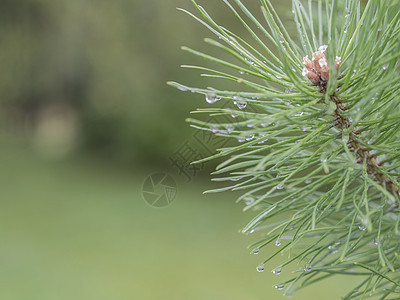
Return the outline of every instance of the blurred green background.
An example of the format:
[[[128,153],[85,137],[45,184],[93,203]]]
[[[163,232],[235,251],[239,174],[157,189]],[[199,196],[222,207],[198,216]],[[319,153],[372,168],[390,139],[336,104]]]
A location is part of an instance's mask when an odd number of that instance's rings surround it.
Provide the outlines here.
[[[233,194],[201,195],[202,191],[216,187],[207,175],[216,163],[210,163],[188,177],[172,166],[170,158],[188,141],[194,141],[195,133],[184,121],[192,109],[206,106],[204,99],[195,95],[180,92],[167,86],[168,79],[203,86],[209,82],[197,73],[180,69],[178,65],[201,63],[198,59],[182,52],[179,46],[186,45],[209,52],[202,39],[212,35],[189,17],[177,11],[176,6],[194,10],[189,0],[96,0],[24,0],[18,1],[2,0],[0,4],[0,174],[1,184],[0,237],[0,299],[265,299],[281,299],[283,294],[272,287],[289,275],[283,271],[279,278],[270,272],[279,259],[267,266],[264,273],[256,273],[256,266],[272,252],[272,246],[254,256],[245,247],[258,237],[240,235],[238,231],[255,213],[243,213]],[[141,195],[141,187],[146,177],[154,171],[168,172],[177,180],[178,192],[175,202],[166,208],[154,208],[146,204]],[[340,278],[335,281],[325,282],[294,295],[294,299],[337,299],[353,286],[353,279]],[[244,31],[221,1],[200,1],[221,23],[243,35]],[[285,22],[291,18],[290,0],[273,1]],[[243,2],[259,15],[259,0]]]

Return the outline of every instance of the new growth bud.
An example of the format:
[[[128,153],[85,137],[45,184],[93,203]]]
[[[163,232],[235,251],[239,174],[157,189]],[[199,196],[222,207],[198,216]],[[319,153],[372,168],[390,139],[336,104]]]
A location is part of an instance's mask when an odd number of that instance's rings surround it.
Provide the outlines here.
[[[303,57],[303,63],[307,69],[311,71],[313,69],[313,65],[312,61],[308,58],[308,54],[307,56]]]
[[[327,82],[329,78],[329,70],[327,58],[322,50],[319,50],[313,54],[313,58],[314,68],[316,71],[316,72],[320,77],[322,81]]]
[[[320,80],[318,75],[315,72],[315,70],[310,70],[305,67],[303,70],[302,75],[307,77],[312,83],[314,85],[318,85],[319,81]]]
[[[312,84],[317,86],[324,87],[329,79],[329,70],[328,61],[324,53],[328,46],[324,45],[320,47],[317,51],[312,54],[312,60],[309,59],[308,56],[303,57],[303,63],[305,67],[302,74],[308,78]],[[337,72],[340,66],[341,60],[340,56],[335,58],[334,65]]]

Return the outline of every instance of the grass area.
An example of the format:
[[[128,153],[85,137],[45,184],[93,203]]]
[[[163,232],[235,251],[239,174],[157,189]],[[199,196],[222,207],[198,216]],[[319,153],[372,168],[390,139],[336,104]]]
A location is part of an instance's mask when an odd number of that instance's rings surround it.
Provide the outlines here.
[[[201,195],[207,184],[196,178],[197,183],[188,184],[180,183],[177,200],[169,207],[164,209],[155,209],[145,204],[140,195],[140,188],[147,172],[130,173],[102,163],[82,159],[60,162],[49,162],[38,157],[22,147],[2,142],[0,149],[0,178],[1,186],[0,237],[0,299],[44,300],[81,299],[111,300],[122,299],[284,299],[281,292],[272,287],[280,278],[270,272],[275,265],[267,265],[264,273],[256,273],[256,266],[269,254],[250,255],[245,246],[254,239],[238,234],[237,230],[251,217],[251,213],[244,214],[228,193],[210,196]],[[296,294],[293,299],[338,299],[354,284],[347,278],[341,278],[334,282],[326,282]]]

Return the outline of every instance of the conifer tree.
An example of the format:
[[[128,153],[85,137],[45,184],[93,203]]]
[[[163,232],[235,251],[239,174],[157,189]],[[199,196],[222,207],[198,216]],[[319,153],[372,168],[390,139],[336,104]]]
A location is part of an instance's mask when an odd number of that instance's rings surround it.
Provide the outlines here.
[[[253,252],[262,257],[264,247],[271,243],[277,246],[274,254],[263,258],[256,271],[262,272],[266,266],[272,266],[276,275],[287,269],[293,271],[291,279],[277,283],[276,288],[290,296],[297,289],[336,275],[348,275],[359,278],[359,284],[343,295],[345,299],[365,299],[369,297],[380,299],[400,299],[400,234],[399,230],[400,178],[400,0],[363,1],[355,0],[292,0],[292,10],[297,33],[293,35],[288,32],[269,0],[260,0],[263,19],[257,19],[240,0],[221,0],[246,29],[247,35],[239,36],[222,26],[202,7],[192,0],[198,14],[186,12],[211,31],[217,39],[205,39],[207,43],[224,51],[226,55],[215,57],[186,47],[182,49],[215,64],[215,69],[198,66],[183,67],[204,71],[203,75],[215,79],[215,87],[193,87],[173,82],[168,83],[178,89],[204,95],[210,106],[195,111],[221,121],[210,123],[201,118],[188,119],[193,127],[208,131],[232,141],[232,145],[218,150],[216,154],[198,161],[203,162],[218,158],[224,160],[216,168],[214,180],[221,183],[223,187],[207,192],[242,191],[238,201],[246,203],[245,210],[254,210],[257,214],[241,231],[247,234],[254,233],[259,239],[250,246]],[[236,83],[233,90],[218,89],[221,79]],[[273,265],[277,254],[283,254],[287,259],[277,267]],[[217,100],[225,105],[216,105]]]

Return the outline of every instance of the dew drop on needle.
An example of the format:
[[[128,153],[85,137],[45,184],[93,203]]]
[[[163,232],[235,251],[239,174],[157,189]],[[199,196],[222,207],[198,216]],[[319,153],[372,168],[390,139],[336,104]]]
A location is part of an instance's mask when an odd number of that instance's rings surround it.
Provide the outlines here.
[[[205,98],[207,103],[212,104],[220,100],[221,98],[215,95],[217,94],[214,93],[210,93],[206,94]]]
[[[257,271],[260,272],[264,272],[264,265],[262,264],[258,266],[257,267]]]
[[[275,269],[271,272],[275,275],[280,275],[281,273],[281,268],[277,268]]]

